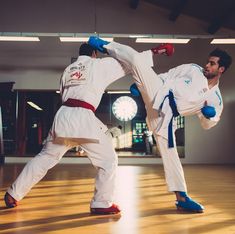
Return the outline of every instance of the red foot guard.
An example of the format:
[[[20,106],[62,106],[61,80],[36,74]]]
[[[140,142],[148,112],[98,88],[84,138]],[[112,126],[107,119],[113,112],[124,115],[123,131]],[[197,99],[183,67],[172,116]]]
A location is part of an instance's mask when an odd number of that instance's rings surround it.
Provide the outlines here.
[[[4,197],[5,205],[6,203],[7,208],[13,208],[17,206],[18,204],[18,202],[8,193],[6,193]]]
[[[121,211],[117,205],[113,204],[113,205],[107,208],[91,208],[90,210],[91,214],[107,215],[112,214],[117,214],[121,212]]]

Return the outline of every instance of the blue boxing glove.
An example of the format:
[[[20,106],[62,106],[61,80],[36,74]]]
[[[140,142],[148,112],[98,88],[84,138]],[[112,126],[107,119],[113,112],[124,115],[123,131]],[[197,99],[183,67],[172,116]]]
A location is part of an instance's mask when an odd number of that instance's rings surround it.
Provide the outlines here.
[[[215,116],[216,115],[216,111],[214,107],[213,106],[205,105],[201,110],[201,111],[205,118],[209,119]]]
[[[102,53],[107,53],[107,51],[104,47],[103,49],[103,46],[109,44],[109,42],[101,39],[99,37],[95,36],[90,36],[89,41],[88,39],[88,44]]]
[[[130,91],[133,96],[140,96],[141,95],[139,90],[138,89],[136,84],[135,83],[130,86]]]

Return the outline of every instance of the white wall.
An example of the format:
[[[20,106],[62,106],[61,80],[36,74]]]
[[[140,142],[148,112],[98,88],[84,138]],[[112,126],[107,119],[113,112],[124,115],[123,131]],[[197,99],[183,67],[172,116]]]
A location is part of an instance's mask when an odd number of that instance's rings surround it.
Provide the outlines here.
[[[13,81],[15,82],[14,87],[14,89],[19,90],[58,90],[59,88],[59,84],[61,73],[49,70],[31,70],[25,69],[27,70],[18,70],[10,72],[0,72],[1,82],[6,82]]]
[[[234,125],[235,115],[235,101],[230,103],[225,103],[224,109],[221,120],[218,125],[213,128],[209,130],[203,130],[200,126],[199,120],[195,117],[190,117],[186,118],[186,138],[185,136],[186,142],[186,157],[183,161],[186,163],[216,163],[221,164],[225,163],[229,164],[231,163],[235,163],[235,129]]]

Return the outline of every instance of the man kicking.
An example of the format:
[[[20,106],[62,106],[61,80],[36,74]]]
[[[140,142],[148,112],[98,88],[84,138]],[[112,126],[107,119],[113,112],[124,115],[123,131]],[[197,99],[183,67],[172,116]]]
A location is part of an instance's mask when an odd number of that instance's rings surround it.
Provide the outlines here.
[[[167,186],[169,191],[176,193],[176,206],[180,211],[181,209],[192,212],[203,212],[204,208],[203,206],[190,198],[187,194],[187,188],[181,163],[178,154],[175,142],[174,129],[175,131],[174,117],[179,116],[197,115],[203,128],[208,129],[216,125],[220,119],[223,107],[223,103],[219,87],[219,82],[221,75],[225,72],[232,62],[232,58],[224,51],[217,49],[211,52],[204,69],[195,64],[184,64],[174,68],[165,73],[157,75],[152,68],[153,65],[152,54],[160,54],[173,55],[174,49],[171,44],[165,44],[147,51],[140,53],[128,46],[113,42],[110,43],[92,35],[89,40],[88,43],[103,53],[107,53],[111,56],[117,59],[125,66],[131,70],[137,87],[141,94],[145,104],[147,114],[146,121],[149,128],[153,133],[159,149],[163,162]]]

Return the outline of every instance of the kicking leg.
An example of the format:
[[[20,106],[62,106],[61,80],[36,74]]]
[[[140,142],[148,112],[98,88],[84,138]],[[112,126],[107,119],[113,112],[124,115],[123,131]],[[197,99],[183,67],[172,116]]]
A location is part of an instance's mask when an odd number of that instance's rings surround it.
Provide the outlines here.
[[[121,62],[132,74],[137,86],[140,91],[146,105],[151,105],[152,107],[153,100],[159,88],[162,86],[163,82],[158,78],[156,73],[152,70],[153,63],[152,56],[153,54],[151,50],[145,51],[141,53],[138,52],[132,48],[128,46],[119,43],[113,42],[108,43],[103,40],[96,37],[91,37],[88,42],[92,46],[99,49],[101,47],[106,49],[109,55],[115,58]]]

